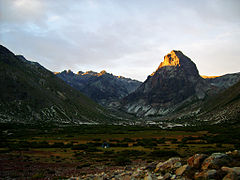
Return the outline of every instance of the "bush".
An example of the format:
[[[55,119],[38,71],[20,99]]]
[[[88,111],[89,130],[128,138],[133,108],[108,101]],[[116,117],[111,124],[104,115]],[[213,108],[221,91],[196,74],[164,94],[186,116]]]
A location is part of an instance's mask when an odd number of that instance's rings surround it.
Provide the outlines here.
[[[158,144],[162,144],[165,143],[166,139],[164,138],[160,138],[162,139],[158,139],[157,142]]]
[[[132,139],[128,138],[125,138],[121,141],[124,142],[136,142]]]
[[[149,156],[154,157],[168,157],[181,156],[175,151],[170,151],[172,150],[168,151],[160,150],[154,150],[156,151],[152,151],[149,155]]]
[[[146,154],[144,151],[132,150],[125,150],[120,152],[119,151],[120,156],[130,157],[133,156],[140,156]]]
[[[71,149],[74,150],[84,150],[88,149],[88,146],[85,144],[80,144],[76,145],[73,145]]]
[[[217,143],[216,146],[218,148],[222,148],[222,144],[221,143]]]
[[[131,164],[131,160],[128,158],[124,156],[118,156],[115,160],[115,164],[120,166],[124,166],[130,164]]]

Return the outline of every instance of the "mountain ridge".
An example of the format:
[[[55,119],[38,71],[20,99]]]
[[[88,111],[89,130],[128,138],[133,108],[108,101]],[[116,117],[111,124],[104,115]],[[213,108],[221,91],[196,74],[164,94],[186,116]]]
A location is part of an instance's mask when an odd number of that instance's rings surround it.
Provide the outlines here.
[[[110,73],[107,73],[104,69],[100,72],[88,71],[84,72],[80,71],[76,74],[74,73],[70,70],[65,70],[61,72],[56,74],[56,76],[57,76],[66,82],[70,85],[86,95],[100,104],[109,107],[113,104],[118,102],[119,100],[135,90],[141,83],[140,81],[129,79],[131,78],[126,78],[122,76],[117,76]]]
[[[2,45],[0,47],[0,80],[1,84],[0,93],[0,118],[1,122],[11,122],[34,123],[47,123],[51,122],[58,123],[74,123],[78,124],[81,123],[103,123],[112,119],[106,111],[100,106],[87,97],[80,93],[80,92],[69,86],[63,81],[57,77],[50,71],[45,68],[38,63],[29,61],[22,56],[18,56],[14,54]]]

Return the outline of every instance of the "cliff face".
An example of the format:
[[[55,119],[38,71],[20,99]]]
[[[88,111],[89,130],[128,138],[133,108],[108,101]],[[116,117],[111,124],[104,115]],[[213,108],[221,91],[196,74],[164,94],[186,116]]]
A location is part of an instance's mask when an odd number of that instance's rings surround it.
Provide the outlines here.
[[[129,113],[135,114],[139,116],[156,115],[164,115],[176,109],[178,105],[187,101],[190,101],[194,99],[203,99],[206,95],[207,91],[211,89],[211,85],[208,83],[199,75],[198,70],[194,62],[180,51],[176,51],[174,50],[165,56],[163,61],[154,73],[152,73],[142,85],[134,92],[122,100],[122,108]]]

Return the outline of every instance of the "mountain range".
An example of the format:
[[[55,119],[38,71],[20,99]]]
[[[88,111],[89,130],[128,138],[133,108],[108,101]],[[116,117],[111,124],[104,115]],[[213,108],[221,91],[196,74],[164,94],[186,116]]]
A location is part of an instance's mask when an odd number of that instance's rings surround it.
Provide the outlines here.
[[[229,121],[234,122],[239,121],[240,108],[240,73],[229,74],[221,76],[210,77],[208,76],[200,76],[197,68],[194,62],[180,51],[174,50],[165,56],[163,61],[156,70],[142,83],[136,80],[115,75],[102,71],[99,73],[92,71],[74,73],[70,70],[58,73],[54,73],[48,70],[36,62],[29,61],[21,55],[16,55],[3,46],[0,46],[0,122],[13,122],[36,123],[76,124],[89,123],[93,124],[102,123],[127,122],[134,120],[144,121],[152,118],[158,122],[168,119],[183,123],[193,119],[194,121],[216,123]],[[106,106],[108,110],[100,105]],[[136,117],[132,119],[132,114]]]
[[[84,94],[98,103],[104,106],[108,107],[115,103],[132,92],[136,90],[136,88],[140,86],[141,82],[120,76],[116,76],[105,71],[104,70],[99,73],[93,71],[89,71],[85,72],[80,71],[76,74],[69,70],[68,71],[64,70],[64,71],[55,74],[71,86],[77,89]]]

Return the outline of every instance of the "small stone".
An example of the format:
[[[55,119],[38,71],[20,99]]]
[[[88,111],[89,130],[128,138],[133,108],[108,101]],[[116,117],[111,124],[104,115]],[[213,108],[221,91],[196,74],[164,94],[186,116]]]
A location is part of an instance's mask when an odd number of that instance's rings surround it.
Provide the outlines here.
[[[152,176],[151,173],[148,173],[147,176],[144,177],[144,180],[152,180]]]
[[[181,167],[182,163],[180,162],[176,162],[174,165],[175,168],[177,168]]]
[[[239,150],[235,150],[230,154],[234,157],[240,157],[240,151]]]
[[[157,179],[159,180],[163,180],[164,177],[162,176],[158,176]]]
[[[171,180],[175,179],[176,177],[175,173],[173,176],[172,174]]]
[[[166,173],[163,177],[163,180],[170,180],[172,176],[170,173]]]
[[[125,180],[131,180],[131,176],[127,175],[122,178],[120,179]]]

